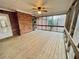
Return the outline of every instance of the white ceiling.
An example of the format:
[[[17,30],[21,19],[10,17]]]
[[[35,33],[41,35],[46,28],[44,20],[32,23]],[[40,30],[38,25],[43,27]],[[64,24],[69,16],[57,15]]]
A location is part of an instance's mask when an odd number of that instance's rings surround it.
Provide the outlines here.
[[[36,4],[36,2],[37,4],[36,0],[0,0],[0,8],[7,9],[11,9],[16,10],[21,12],[28,13],[33,15],[34,13],[32,11],[33,6],[30,4]],[[43,0],[43,2],[46,2],[45,5],[47,8],[48,12],[46,13],[42,13],[42,15],[40,16],[45,16],[50,15],[59,14],[66,13],[73,2],[75,0]],[[37,16],[39,14],[36,13],[35,15]],[[42,0],[37,0],[37,1],[41,1]]]

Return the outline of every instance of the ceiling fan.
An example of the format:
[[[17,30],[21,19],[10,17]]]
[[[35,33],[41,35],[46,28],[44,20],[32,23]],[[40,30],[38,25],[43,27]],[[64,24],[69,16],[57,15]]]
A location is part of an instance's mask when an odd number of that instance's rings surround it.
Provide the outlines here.
[[[40,0],[35,3],[37,4],[30,4],[33,6],[32,11],[39,13],[37,14],[42,14],[42,12],[48,12],[46,7],[45,6],[45,5],[47,2],[48,1]]]
[[[48,12],[46,8],[42,6],[38,6],[40,7],[33,7],[32,9],[38,13],[38,14],[42,14],[42,12]]]

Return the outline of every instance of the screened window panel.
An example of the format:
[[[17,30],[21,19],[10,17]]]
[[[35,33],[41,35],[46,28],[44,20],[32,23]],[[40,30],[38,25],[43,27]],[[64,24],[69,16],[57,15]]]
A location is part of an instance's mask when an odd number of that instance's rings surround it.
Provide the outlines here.
[[[64,26],[65,24],[66,15],[60,15],[58,21],[58,25],[60,26]]]
[[[37,26],[39,23],[39,19],[37,19],[36,22]]]
[[[43,25],[47,25],[47,18],[45,17],[43,17]]]
[[[53,21],[52,21],[54,26],[57,26],[58,24],[58,16],[53,16]]]
[[[76,45],[78,45],[79,41],[79,14],[78,17],[77,21],[76,26],[73,37],[74,40]]]
[[[40,29],[48,30],[57,31],[61,31],[59,32],[64,31],[64,28],[54,27],[50,27],[53,26],[64,26],[66,17],[66,15],[55,15],[57,16],[52,16],[42,17],[38,17],[40,18],[36,21],[38,22],[37,25],[52,25],[50,26],[36,26]]]
[[[39,20],[39,24],[37,25],[41,25],[42,23],[42,17],[40,17]]]
[[[47,25],[52,25],[52,22],[53,18],[54,17],[50,16],[48,17],[47,18]]]
[[[62,32],[64,32],[64,28],[61,27],[60,29],[59,26],[57,31]]]

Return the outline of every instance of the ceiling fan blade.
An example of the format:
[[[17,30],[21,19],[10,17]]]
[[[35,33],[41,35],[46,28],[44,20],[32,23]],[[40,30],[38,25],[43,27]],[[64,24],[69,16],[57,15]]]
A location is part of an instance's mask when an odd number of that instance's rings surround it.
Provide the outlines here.
[[[33,7],[32,9],[34,10],[38,10],[37,7]]]
[[[46,9],[46,7],[42,7],[42,9]]]
[[[41,10],[41,11],[45,12],[49,12],[46,10]]]

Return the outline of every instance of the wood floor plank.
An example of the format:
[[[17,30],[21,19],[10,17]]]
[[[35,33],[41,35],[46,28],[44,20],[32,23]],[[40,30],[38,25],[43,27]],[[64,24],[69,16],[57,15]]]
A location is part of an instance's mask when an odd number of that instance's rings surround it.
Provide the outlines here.
[[[52,32],[46,31],[34,31],[32,32],[31,32],[27,34],[22,35],[22,36],[10,38],[7,40],[1,41],[0,44],[0,59],[66,59],[65,50],[64,41],[63,37],[63,33]]]

